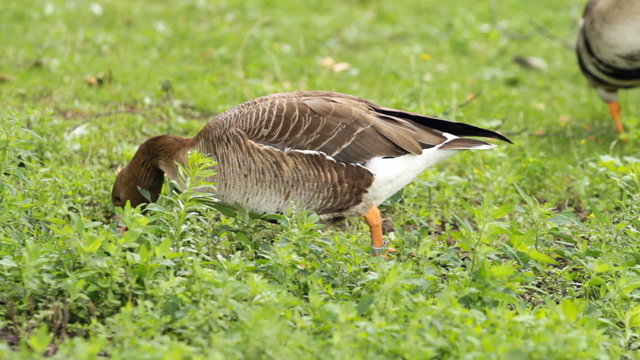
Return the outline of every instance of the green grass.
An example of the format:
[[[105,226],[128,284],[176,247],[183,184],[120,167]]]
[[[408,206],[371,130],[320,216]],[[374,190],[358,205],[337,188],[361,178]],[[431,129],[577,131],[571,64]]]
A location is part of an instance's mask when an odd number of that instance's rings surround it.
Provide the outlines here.
[[[46,355],[56,358],[275,358],[418,358],[513,359],[640,358],[640,218],[640,92],[626,91],[621,96],[630,142],[619,142],[606,108],[579,73],[573,51],[563,44],[574,40],[583,1],[336,1],[94,1],[1,1],[0,6],[0,298],[0,358],[31,358]],[[109,194],[116,172],[146,138],[160,133],[193,136],[213,115],[246,100],[266,94],[301,89],[325,89],[355,94],[385,105],[499,129],[516,142],[491,151],[463,153],[427,171],[403,191],[403,197],[382,207],[384,213],[394,221],[396,232],[387,234],[400,254],[392,259],[370,258],[367,228],[356,218],[341,228],[321,229],[314,214],[290,213],[275,225],[239,212],[222,214],[199,200],[196,177],[188,190],[174,195],[165,187],[164,197],[146,216],[127,208],[122,215],[131,229],[124,237],[118,236]],[[548,70],[523,69],[512,61],[513,56],[536,56],[547,60]],[[352,65],[349,70],[337,73],[318,64],[325,56]],[[185,172],[194,176],[202,173],[203,159],[194,159]],[[475,100],[462,107],[469,94],[480,94]]]

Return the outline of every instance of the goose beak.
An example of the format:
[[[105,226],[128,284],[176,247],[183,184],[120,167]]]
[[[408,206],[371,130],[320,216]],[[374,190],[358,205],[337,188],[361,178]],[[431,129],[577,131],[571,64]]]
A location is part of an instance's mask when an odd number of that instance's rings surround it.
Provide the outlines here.
[[[119,232],[119,236],[123,236],[124,234],[128,229],[124,224],[120,223],[118,226]]]
[[[120,237],[123,236],[126,231],[128,231],[128,228],[122,220],[120,215],[116,213],[112,215],[111,219],[117,223],[118,233]]]

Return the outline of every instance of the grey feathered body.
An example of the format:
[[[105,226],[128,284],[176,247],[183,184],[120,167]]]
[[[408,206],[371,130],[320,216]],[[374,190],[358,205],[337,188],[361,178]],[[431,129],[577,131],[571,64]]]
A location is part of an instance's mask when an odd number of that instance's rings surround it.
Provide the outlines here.
[[[223,203],[242,206],[252,212],[265,213],[281,212],[292,206],[316,212],[324,217],[351,216],[362,215],[410,181],[413,176],[428,166],[460,150],[493,147],[483,141],[459,137],[468,135],[489,137],[510,141],[498,133],[469,125],[378,106],[366,100],[344,94],[329,92],[305,91],[270,95],[246,102],[220,114],[192,139],[189,147],[174,159],[182,160],[187,150],[194,149],[210,155],[218,162],[216,175],[211,180],[217,183],[215,196]],[[175,177],[175,171],[164,169],[169,176]],[[383,177],[388,184],[374,184]],[[393,159],[403,160],[396,167]]]
[[[580,67],[585,76],[596,89],[603,100],[607,102],[615,101],[617,89],[630,88],[640,86],[640,0],[590,0],[586,6],[581,25],[577,45],[577,54]]]

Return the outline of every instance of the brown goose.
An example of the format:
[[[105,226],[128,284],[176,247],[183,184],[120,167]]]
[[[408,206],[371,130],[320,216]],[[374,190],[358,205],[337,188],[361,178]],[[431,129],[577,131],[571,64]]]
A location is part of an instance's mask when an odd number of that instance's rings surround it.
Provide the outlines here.
[[[597,91],[602,100],[608,103],[609,109],[619,133],[623,132],[620,110],[617,93],[618,89],[631,88],[640,86],[640,0],[592,0],[587,3],[581,23],[577,45],[577,54],[580,67],[585,76]]]
[[[512,142],[499,133],[462,123],[449,121],[379,106],[365,99],[333,92],[301,91],[266,96],[249,101],[220,114],[206,125],[195,137],[188,139],[167,135],[153,137],[142,144],[131,161],[118,175],[112,191],[113,205],[122,206],[129,200],[134,207],[146,201],[137,188],[146,189],[154,202],[161,191],[164,174],[175,180],[177,171],[176,162],[184,162],[187,152],[194,149],[211,156],[218,162],[216,175],[210,180],[217,183],[215,197],[225,204],[242,207],[254,213],[280,213],[292,205],[317,213],[324,219],[349,216],[364,216],[371,230],[373,255],[385,253],[388,247],[382,236],[381,221],[377,206],[411,181],[426,168],[464,149],[489,149],[495,146],[485,142],[459,136],[481,136]]]

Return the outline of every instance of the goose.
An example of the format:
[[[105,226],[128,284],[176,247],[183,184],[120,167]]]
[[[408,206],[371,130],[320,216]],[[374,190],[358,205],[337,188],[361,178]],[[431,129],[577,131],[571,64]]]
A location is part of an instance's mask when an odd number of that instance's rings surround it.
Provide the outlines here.
[[[586,5],[580,25],[576,50],[579,65],[584,75],[597,92],[601,99],[607,103],[618,133],[623,133],[624,129],[621,119],[621,111],[617,93],[619,89],[631,88],[640,86],[640,0],[590,0]]]
[[[189,151],[196,150],[217,160],[216,174],[207,180],[216,183],[213,196],[222,204],[242,207],[252,213],[282,213],[295,204],[296,208],[317,213],[324,220],[362,215],[371,230],[372,255],[384,255],[389,251],[388,242],[383,239],[380,211],[377,206],[409,183],[426,168],[462,150],[473,149],[490,149],[496,145],[463,136],[487,137],[511,143],[509,139],[497,132],[466,124],[380,106],[368,100],[351,95],[325,91],[300,91],[264,96],[236,106],[216,116],[194,138],[184,138],[168,135],[155,136],[144,142],[127,165],[117,175],[112,191],[112,204],[122,207],[129,201],[133,207],[148,202],[138,188],[148,191],[151,201],[157,201],[165,174],[171,179],[177,179],[177,163],[184,163]]]

